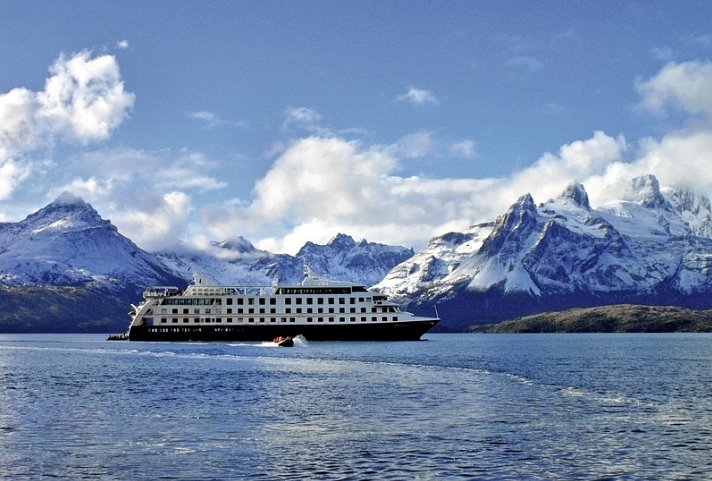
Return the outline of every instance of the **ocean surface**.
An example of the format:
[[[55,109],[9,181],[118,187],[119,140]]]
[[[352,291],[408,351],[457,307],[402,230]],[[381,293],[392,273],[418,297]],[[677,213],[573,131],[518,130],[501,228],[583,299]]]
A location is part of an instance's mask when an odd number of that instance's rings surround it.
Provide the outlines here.
[[[276,348],[266,343],[149,343],[107,342],[102,335],[0,335],[0,479],[205,480],[506,480],[712,480],[712,334],[451,335],[429,333],[422,342],[298,342],[294,348]]]

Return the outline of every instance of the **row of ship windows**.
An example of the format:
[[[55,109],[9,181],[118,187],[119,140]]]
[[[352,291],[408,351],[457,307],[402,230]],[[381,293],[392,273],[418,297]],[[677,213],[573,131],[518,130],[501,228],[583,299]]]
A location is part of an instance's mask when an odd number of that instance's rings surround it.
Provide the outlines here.
[[[296,322],[296,318],[292,317],[270,318],[243,318],[225,318],[225,323],[257,323],[277,323]],[[353,317],[316,317],[318,318],[307,317],[305,321],[309,323],[314,322],[348,322],[369,322],[368,316],[362,316],[359,318]],[[161,318],[159,323],[164,324],[173,323],[171,324],[178,324],[180,320],[184,324],[190,323],[190,318],[170,318]],[[223,323],[223,318],[196,318],[192,318],[194,323],[206,324],[211,323]],[[370,322],[385,322],[389,321],[389,316],[370,316]],[[393,321],[398,321],[398,317],[394,316],[390,319]]]
[[[326,304],[347,304],[346,297],[327,297],[329,298],[319,297],[315,298],[309,297],[304,298],[300,297],[283,297],[284,305],[290,305],[293,303],[297,305],[311,305],[315,304],[319,305]],[[222,305],[222,298],[165,298],[162,303],[164,305]],[[233,298],[228,296],[225,300],[225,305],[256,305],[266,305],[269,298],[269,305],[277,305],[277,297],[251,297],[245,298],[241,297]],[[372,297],[348,297],[348,304],[368,302],[372,302]]]
[[[370,311],[374,313],[383,312],[396,312],[396,308],[392,306],[384,306],[380,307],[372,307]],[[255,314],[255,308],[248,308],[246,313],[243,308],[237,308],[235,314]],[[349,313],[364,313],[368,312],[367,308],[363,307],[358,310],[353,307],[349,309]],[[194,315],[202,313],[211,314],[211,308],[207,308],[202,311],[196,307],[193,311]],[[169,314],[168,309],[162,307],[159,314]],[[302,308],[295,308],[294,313],[300,314],[304,312]],[[335,308],[327,308],[326,313],[336,313]],[[305,313],[309,314],[314,313],[313,308],[306,308]],[[325,313],[324,308],[317,308],[316,313],[320,314]],[[171,314],[177,314],[179,313],[177,308],[171,308]],[[190,314],[190,308],[183,308],[183,314]],[[222,314],[222,308],[215,308],[215,314]],[[226,314],[233,314],[233,308],[226,308]],[[259,308],[259,314],[265,314],[267,313],[265,308]],[[269,314],[277,314],[276,308],[270,308]],[[284,313],[288,314],[292,313],[292,308],[285,308]],[[338,313],[346,313],[346,308],[339,308]]]
[[[198,332],[202,332],[202,328],[169,328],[163,327],[159,328],[154,327],[147,329],[152,333],[158,333],[160,332],[165,333],[172,332],[176,333],[181,332],[188,332],[193,333]],[[233,332],[234,328],[225,327],[227,328],[217,328],[212,330],[212,332]]]

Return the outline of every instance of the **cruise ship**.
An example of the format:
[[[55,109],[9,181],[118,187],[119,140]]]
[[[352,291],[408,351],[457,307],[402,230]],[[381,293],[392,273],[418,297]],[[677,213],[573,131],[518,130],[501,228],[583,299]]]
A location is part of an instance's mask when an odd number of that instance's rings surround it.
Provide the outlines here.
[[[418,340],[439,321],[437,314],[432,317],[419,317],[401,310],[383,294],[370,291],[362,285],[333,281],[315,275],[309,268],[305,268],[305,279],[298,285],[265,287],[216,285],[197,273],[193,275],[193,282],[183,291],[176,287],[154,286],[145,289],[143,301],[137,306],[132,305],[130,314],[132,318],[127,339],[134,341],[267,341],[280,337],[294,337],[301,335],[309,341],[395,340]]]

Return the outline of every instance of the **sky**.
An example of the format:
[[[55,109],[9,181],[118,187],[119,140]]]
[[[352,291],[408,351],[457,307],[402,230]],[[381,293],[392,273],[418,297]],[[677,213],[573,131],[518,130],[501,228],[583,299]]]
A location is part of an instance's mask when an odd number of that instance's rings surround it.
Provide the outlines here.
[[[338,1],[63,1],[51,2],[0,0],[0,221],[17,222],[68,190],[90,203],[122,233],[149,251],[209,249],[209,243],[243,236],[261,249],[294,254],[307,241],[325,243],[339,232],[370,241],[421,248],[434,236],[493,219],[526,192],[540,203],[560,194],[572,182],[584,183],[594,207],[613,198],[637,175],[653,174],[666,186],[682,185],[712,195],[712,7],[709,1]]]

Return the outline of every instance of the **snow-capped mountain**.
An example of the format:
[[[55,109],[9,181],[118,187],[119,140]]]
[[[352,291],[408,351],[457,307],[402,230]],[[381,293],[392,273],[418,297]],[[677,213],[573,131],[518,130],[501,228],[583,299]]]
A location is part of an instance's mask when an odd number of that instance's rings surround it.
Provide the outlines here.
[[[255,248],[248,240],[242,237],[212,243],[209,250],[198,252],[147,253],[121,234],[111,222],[102,218],[92,206],[76,196],[65,192],[53,202],[18,223],[0,223],[0,284],[8,286],[87,286],[103,288],[123,288],[128,284],[135,286],[170,283],[184,286],[195,271],[220,283],[239,285],[270,285],[276,283],[299,283],[303,277],[305,261],[318,274],[334,279],[352,281],[370,285],[379,281],[394,266],[412,255],[413,250],[363,241],[355,242],[349,235],[339,234],[324,246],[308,242],[297,255],[275,254]]]
[[[537,206],[530,195],[523,195],[495,222],[475,225],[464,232],[454,232],[433,238],[422,251],[359,241],[340,233],[324,246],[307,242],[295,257],[257,249],[243,237],[213,243],[207,251],[151,254],[137,247],[82,199],[66,194],[18,223],[0,223],[0,330],[6,330],[10,318],[15,330],[29,329],[22,322],[32,312],[39,313],[33,318],[64,319],[63,329],[72,330],[79,321],[83,329],[106,330],[106,326],[125,328],[127,303],[137,301],[143,287],[150,284],[186,285],[194,271],[224,284],[257,285],[300,282],[305,262],[318,274],[337,280],[355,281],[392,295],[410,310],[430,314],[436,304],[442,319],[441,328],[461,329],[472,324],[490,322],[540,311],[618,303],[662,304],[704,308],[712,307],[712,212],[709,199],[686,188],[661,188],[655,176],[634,178],[621,198],[592,208],[583,185],[573,184],[558,197]]]
[[[634,178],[622,198],[592,209],[583,185],[572,185],[560,196],[537,206],[530,195],[522,195],[493,226],[477,226],[466,233],[448,235],[433,239],[426,249],[392,270],[376,288],[410,302],[414,310],[423,310],[437,304],[446,327],[487,322],[551,309],[612,303],[624,301],[651,304],[673,304],[708,308],[712,303],[712,225],[709,199],[685,189],[661,189],[655,176]],[[463,249],[463,242],[446,242],[447,239],[466,240],[472,244]]]
[[[176,253],[158,253],[157,257],[177,275],[181,275],[187,279],[195,272],[219,284],[234,285],[246,285],[259,286],[288,283],[299,283],[303,277],[303,266],[301,261],[295,257],[283,254],[275,254],[255,248],[248,240],[242,237],[219,242],[212,242],[208,250]]]
[[[298,284],[303,278],[305,264],[320,275],[332,279],[358,283],[369,286],[381,280],[391,268],[413,255],[413,250],[402,247],[374,243],[363,240],[356,242],[350,235],[338,234],[325,245],[307,242],[295,256],[273,253],[255,248],[249,241],[241,237],[213,244],[208,252],[178,253],[162,253],[158,255],[162,262],[170,267],[178,275],[190,276],[189,271],[198,272],[219,283],[235,285],[245,285]]]
[[[128,321],[126,314],[130,303],[139,301],[146,285],[166,285],[185,286],[195,271],[218,282],[236,285],[268,285],[278,283],[298,283],[302,280],[305,260],[321,275],[332,278],[372,284],[379,280],[395,265],[413,254],[411,250],[354,240],[348,236],[338,235],[324,247],[309,242],[298,256],[271,253],[257,249],[247,240],[241,237],[212,244],[207,252],[149,254],[123,236],[111,222],[102,218],[92,206],[75,196],[65,193],[48,205],[18,223],[0,223],[0,332],[33,332],[122,331]]]
[[[148,283],[160,283],[175,279],[154,256],[144,251],[118,232],[117,228],[109,221],[102,219],[92,206],[69,193],[64,193],[53,202],[19,222],[0,224],[0,284],[8,286],[45,285],[105,288],[122,290],[129,286],[142,286]]]
[[[382,280],[385,275],[395,266],[414,255],[413,250],[398,246],[391,246],[367,241],[363,239],[356,243],[352,237],[340,233],[333,238],[325,245],[318,245],[308,241],[295,256],[316,272],[320,273],[331,279],[357,282],[366,286],[370,286]]]

